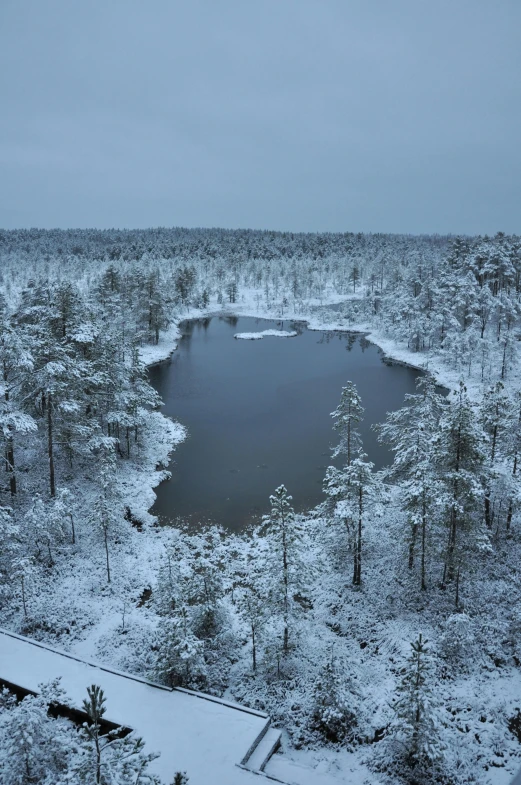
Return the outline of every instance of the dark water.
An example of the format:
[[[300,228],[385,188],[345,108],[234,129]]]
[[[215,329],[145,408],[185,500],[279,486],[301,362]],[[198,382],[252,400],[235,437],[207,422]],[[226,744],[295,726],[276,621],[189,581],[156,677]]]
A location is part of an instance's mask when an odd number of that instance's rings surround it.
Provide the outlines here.
[[[165,412],[188,427],[189,438],[176,449],[170,469],[173,477],[157,488],[157,501],[152,511],[163,519],[186,518],[196,521],[209,519],[238,531],[255,516],[269,511],[269,495],[283,482],[288,488],[296,510],[309,509],[323,500],[322,483],[336,437],[330,414],[339,403],[342,386],[349,380],[355,382],[365,407],[365,418],[361,428],[365,450],[378,469],[390,462],[390,452],[378,443],[370,424],[384,421],[386,412],[401,407],[405,394],[415,392],[415,379],[420,372],[406,367],[385,365],[381,352],[362,337],[351,334],[314,332],[297,325],[301,333],[295,338],[266,337],[257,341],[234,340],[235,333],[261,331],[265,329],[292,329],[292,322],[271,322],[251,318],[217,317],[183,324],[184,334],[171,361],[150,369],[150,380],[165,401]]]

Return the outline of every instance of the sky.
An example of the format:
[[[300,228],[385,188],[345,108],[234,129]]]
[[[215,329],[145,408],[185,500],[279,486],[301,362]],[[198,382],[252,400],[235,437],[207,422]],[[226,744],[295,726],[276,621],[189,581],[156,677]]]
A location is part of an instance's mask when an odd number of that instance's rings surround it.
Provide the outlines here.
[[[521,0],[139,0],[0,0],[0,228],[51,227],[143,228],[153,226],[252,228],[297,231],[339,231],[477,234],[504,232],[521,233]]]

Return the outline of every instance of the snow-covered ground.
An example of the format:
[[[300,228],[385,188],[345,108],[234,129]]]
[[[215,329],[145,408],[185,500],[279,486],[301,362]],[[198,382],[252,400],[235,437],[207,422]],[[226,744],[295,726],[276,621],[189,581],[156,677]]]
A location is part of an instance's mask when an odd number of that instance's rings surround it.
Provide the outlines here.
[[[296,331],[291,331],[291,332],[279,330],[263,330],[265,331],[253,332],[238,333],[233,336],[237,339],[250,340],[257,340],[261,339],[265,337],[279,337],[283,338],[294,337],[298,334]]]

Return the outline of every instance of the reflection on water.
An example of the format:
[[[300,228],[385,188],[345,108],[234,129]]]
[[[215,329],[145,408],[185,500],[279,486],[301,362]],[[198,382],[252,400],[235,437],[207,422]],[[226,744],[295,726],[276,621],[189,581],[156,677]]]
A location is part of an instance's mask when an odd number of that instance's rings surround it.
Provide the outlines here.
[[[171,466],[172,478],[157,489],[158,498],[152,511],[166,521],[180,517],[198,521],[211,519],[233,530],[241,530],[252,518],[268,511],[270,494],[282,482],[288,487],[297,510],[309,509],[323,500],[322,481],[336,437],[330,415],[338,403],[342,387],[348,379],[356,383],[366,410],[361,428],[366,452],[379,469],[391,460],[388,450],[378,443],[370,424],[384,420],[386,412],[401,407],[405,394],[415,392],[416,370],[384,364],[380,351],[362,336],[333,332],[316,332],[305,329],[304,324],[228,316],[185,322],[179,346],[171,360],[150,370],[150,380],[165,401],[165,413],[187,426],[190,437],[176,449]],[[266,338],[256,341],[234,340],[235,333],[260,331],[267,329],[298,330],[297,338]]]

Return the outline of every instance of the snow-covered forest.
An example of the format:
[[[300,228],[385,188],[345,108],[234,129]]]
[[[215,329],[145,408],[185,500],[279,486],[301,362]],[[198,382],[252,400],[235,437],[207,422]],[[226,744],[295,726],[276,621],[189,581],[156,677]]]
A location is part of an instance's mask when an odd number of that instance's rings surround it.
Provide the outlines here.
[[[155,680],[210,692],[268,712],[285,731],[284,748],[297,760],[324,761],[331,771],[360,764],[373,783],[508,783],[521,764],[521,586],[520,582],[521,416],[521,237],[465,237],[292,233],[188,229],[47,231],[33,230],[0,231],[0,421],[4,442],[4,469],[0,492],[0,626]],[[332,440],[343,468],[330,467],[324,475],[324,503],[304,515],[294,513],[283,476],[269,501],[271,513],[241,537],[217,525],[200,531],[159,526],[149,510],[175,444],[184,439],[184,428],[161,415],[161,399],[148,382],[146,365],[167,357],[174,349],[180,320],[225,311],[282,320],[306,320],[313,329],[362,331],[392,359],[428,370],[416,392],[376,430],[393,451],[394,464],[377,473],[365,454],[358,428],[365,404],[348,378],[331,418]],[[38,782],[65,782],[73,770],[78,782],[96,782],[96,769],[82,764],[93,751],[92,732],[72,730],[64,720],[36,720],[59,687],[48,685],[40,698],[0,698],[0,745],[8,751],[15,731],[25,740],[2,773],[4,785]],[[138,747],[130,774],[115,767],[114,782],[146,782],[146,754]],[[63,744],[76,751],[67,762]],[[451,390],[442,396],[436,382]]]

